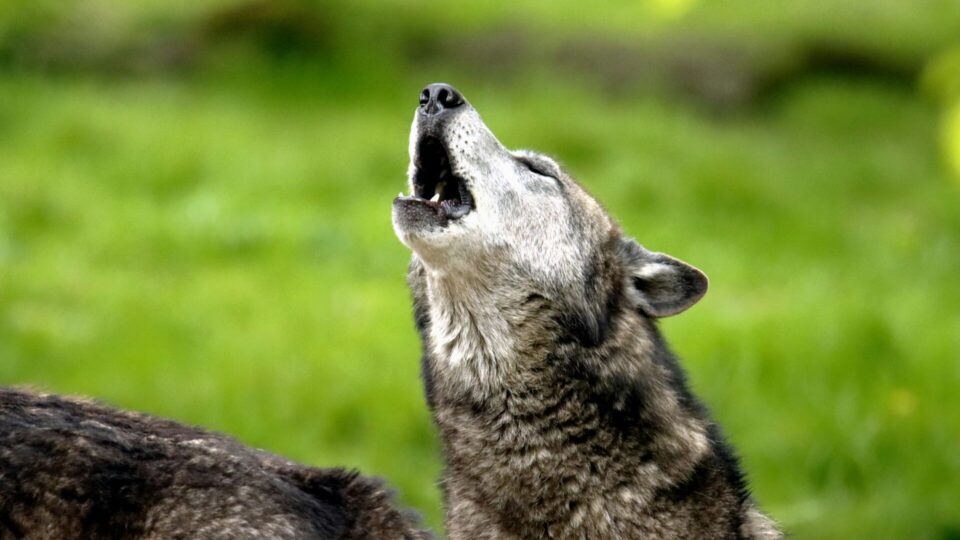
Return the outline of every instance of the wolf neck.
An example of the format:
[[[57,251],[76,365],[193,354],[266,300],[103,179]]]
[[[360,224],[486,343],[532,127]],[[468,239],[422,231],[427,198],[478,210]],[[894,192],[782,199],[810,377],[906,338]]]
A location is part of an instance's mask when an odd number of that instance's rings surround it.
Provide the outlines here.
[[[429,393],[445,401],[498,406],[521,395],[540,394],[544,408],[553,409],[552,399],[562,394],[599,405],[609,413],[628,417],[633,429],[645,431],[647,436],[662,435],[660,442],[673,441],[684,452],[701,453],[707,446],[705,421],[687,388],[683,375],[652,322],[629,310],[619,314],[604,342],[594,347],[583,347],[562,337],[563,330],[557,326],[555,309],[539,294],[518,295],[516,291],[525,289],[508,279],[462,282],[456,277],[434,274],[420,267],[414,274],[420,272],[419,287],[414,286],[427,364]],[[531,405],[513,403],[526,409]]]
[[[431,274],[425,284],[430,323],[425,342],[429,355],[439,363],[438,367],[443,373],[442,381],[437,381],[454,394],[472,394],[480,399],[485,399],[504,386],[509,374],[517,370],[522,351],[521,338],[515,326],[524,318],[518,313],[517,304],[521,301],[510,288],[503,287],[495,280],[470,279],[467,283],[461,276],[449,274]]]

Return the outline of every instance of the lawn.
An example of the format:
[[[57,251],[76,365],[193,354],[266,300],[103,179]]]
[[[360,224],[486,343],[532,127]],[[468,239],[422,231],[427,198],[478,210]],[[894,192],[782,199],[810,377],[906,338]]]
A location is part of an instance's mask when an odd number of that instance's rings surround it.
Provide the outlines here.
[[[215,69],[189,76],[110,76],[8,68],[0,77],[0,382],[86,395],[229,433],[244,441],[310,464],[351,466],[385,478],[438,529],[443,518],[439,494],[440,455],[418,379],[419,355],[404,278],[409,253],[392,234],[389,203],[405,182],[407,135],[420,86],[439,78],[457,85],[507,146],[539,149],[556,156],[641,243],[695,264],[711,277],[711,291],[695,309],[662,324],[698,391],[738,448],[760,504],[798,538],[960,538],[960,279],[960,184],[948,170],[939,139],[942,111],[910,85],[833,73],[813,73],[747,107],[724,113],[660,92],[605,93],[590,83],[545,69],[494,79],[467,66],[429,65],[381,70],[249,60],[242,71],[229,58]]]

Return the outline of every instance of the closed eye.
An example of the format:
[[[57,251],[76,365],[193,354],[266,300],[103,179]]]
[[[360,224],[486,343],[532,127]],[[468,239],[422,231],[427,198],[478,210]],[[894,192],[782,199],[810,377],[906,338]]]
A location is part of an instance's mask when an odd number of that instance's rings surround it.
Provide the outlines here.
[[[524,156],[520,156],[516,159],[530,171],[541,176],[552,178],[556,180],[556,176],[534,161]]]

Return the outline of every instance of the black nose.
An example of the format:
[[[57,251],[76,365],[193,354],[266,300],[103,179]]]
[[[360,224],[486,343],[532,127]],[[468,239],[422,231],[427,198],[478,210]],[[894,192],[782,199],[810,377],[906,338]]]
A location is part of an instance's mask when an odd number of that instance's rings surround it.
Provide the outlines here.
[[[446,111],[450,111],[462,106],[465,102],[460,93],[453,86],[443,83],[433,83],[424,88],[421,93],[419,102],[421,112],[427,115],[437,115]]]

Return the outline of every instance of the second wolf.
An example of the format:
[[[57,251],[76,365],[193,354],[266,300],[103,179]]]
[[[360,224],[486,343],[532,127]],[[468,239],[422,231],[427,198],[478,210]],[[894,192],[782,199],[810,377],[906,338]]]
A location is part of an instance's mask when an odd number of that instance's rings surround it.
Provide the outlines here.
[[[780,532],[752,501],[737,459],[703,406],[689,391],[684,375],[656,327],[656,320],[685,310],[706,294],[707,279],[699,270],[667,255],[649,251],[624,234],[614,220],[550,158],[529,152],[509,152],[486,127],[475,110],[450,85],[434,84],[423,91],[410,136],[409,196],[398,196],[393,205],[393,225],[401,241],[414,251],[409,274],[417,326],[423,342],[423,371],[428,401],[440,432],[447,464],[442,483],[446,495],[446,528],[453,539],[570,538],[780,538]]]
[[[88,400],[0,387],[0,539],[49,540],[159,540],[182,539],[211,540],[261,539],[278,540],[422,540],[433,537],[418,528],[416,515],[398,506],[380,481],[345,470],[308,467],[244,445],[227,436],[156,417],[104,406]]]

